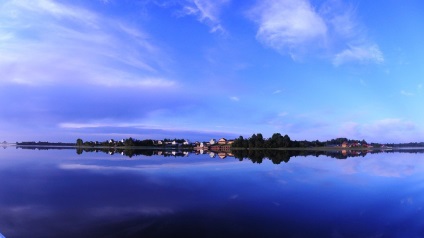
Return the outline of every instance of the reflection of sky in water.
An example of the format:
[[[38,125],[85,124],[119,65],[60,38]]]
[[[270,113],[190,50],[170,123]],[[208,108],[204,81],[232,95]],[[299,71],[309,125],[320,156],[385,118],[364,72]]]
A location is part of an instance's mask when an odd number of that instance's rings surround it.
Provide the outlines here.
[[[424,164],[420,155],[412,154],[378,154],[341,160],[324,157],[297,157],[276,166],[266,159],[262,164],[254,164],[247,160],[241,162],[231,157],[222,160],[204,155],[181,158],[153,156],[149,157],[139,157],[129,160],[119,155],[110,156],[104,154],[88,153],[78,156],[73,150],[53,151],[36,151],[8,149],[0,151],[0,232],[7,237],[139,237],[171,237],[178,234],[190,237],[244,236],[255,237],[418,237],[424,234],[424,216],[423,178]]]

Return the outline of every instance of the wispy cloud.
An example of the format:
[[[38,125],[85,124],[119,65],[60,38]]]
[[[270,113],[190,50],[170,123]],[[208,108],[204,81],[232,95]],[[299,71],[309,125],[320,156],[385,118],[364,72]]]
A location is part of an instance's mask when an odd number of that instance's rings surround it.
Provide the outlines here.
[[[288,54],[295,60],[305,55],[316,53],[319,55],[325,55],[336,67],[346,63],[358,62],[363,63],[380,63],[384,62],[384,57],[378,45],[369,39],[364,32],[363,28],[355,16],[356,14],[355,8],[344,4],[340,1],[336,0],[330,0],[323,2],[320,6],[316,7],[308,0],[265,0],[256,5],[249,14],[250,18],[258,24],[257,39],[265,45],[278,51],[283,54]]]
[[[231,95],[230,100],[235,101],[239,101],[240,100],[239,97],[233,96],[232,97]]]
[[[416,138],[416,135],[419,134],[419,130],[416,125],[412,122],[404,119],[398,118],[386,118],[384,119],[378,120],[367,123],[347,122],[343,124],[340,128],[340,136],[352,138],[372,140],[373,142],[377,142],[381,141],[386,142],[394,141],[401,142],[411,142],[404,139]]]
[[[164,63],[169,62],[160,49],[146,33],[136,27],[128,25],[116,20],[103,16],[84,8],[62,4],[58,2],[49,0],[35,0],[33,1],[6,1],[0,5],[0,21],[4,23],[4,27],[0,28],[0,35],[7,36],[1,38],[0,51],[0,82],[16,84],[31,85],[83,84],[94,84],[94,85],[149,88],[154,87],[168,87],[174,85],[174,80],[167,79]]]
[[[333,64],[336,66],[351,62],[368,63],[372,62],[377,63],[379,64],[384,62],[384,58],[382,53],[377,45],[373,44],[375,45],[366,46],[362,45],[358,46],[349,46],[348,48],[337,54],[335,56],[333,60]]]
[[[282,92],[282,90],[277,90],[272,93],[273,94],[278,94]]]
[[[196,17],[198,21],[207,25],[210,27],[210,33],[225,33],[225,30],[221,23],[220,16],[221,10],[224,6],[230,2],[230,0],[185,0],[183,1],[167,1],[156,3],[159,5],[165,7],[173,6],[174,5],[178,5],[182,7],[182,10],[178,11],[178,15],[183,16],[191,15]]]
[[[406,90],[401,90],[400,93],[401,95],[410,97],[413,96],[414,96],[414,94],[410,92],[404,91]]]

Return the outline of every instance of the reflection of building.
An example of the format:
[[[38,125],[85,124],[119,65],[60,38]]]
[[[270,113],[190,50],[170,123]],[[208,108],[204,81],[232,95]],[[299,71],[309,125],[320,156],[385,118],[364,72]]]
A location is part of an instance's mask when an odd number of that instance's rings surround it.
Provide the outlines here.
[[[219,152],[221,153],[218,153],[218,157],[220,157],[222,159],[226,158],[227,154],[223,152]]]
[[[220,138],[217,143],[213,145],[210,146],[210,150],[212,151],[219,152],[224,151],[222,152],[227,152],[231,151],[231,144],[235,141],[233,140],[228,140],[224,138]]]
[[[225,145],[216,145],[210,146],[210,150],[213,151],[230,151],[231,149],[231,145],[227,144]]]
[[[193,148],[196,150],[206,150],[208,149],[208,145],[207,142],[201,142],[199,143],[197,142],[195,147]]]

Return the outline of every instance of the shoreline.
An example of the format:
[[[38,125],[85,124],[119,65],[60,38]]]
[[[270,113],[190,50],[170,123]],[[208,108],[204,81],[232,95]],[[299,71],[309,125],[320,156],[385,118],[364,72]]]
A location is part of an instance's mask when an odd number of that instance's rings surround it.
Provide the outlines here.
[[[175,147],[141,146],[88,146],[66,145],[26,145],[8,144],[7,147],[28,148],[64,148],[87,149],[121,149],[144,150],[176,150],[174,149],[183,150],[195,150],[194,147]],[[284,150],[291,151],[295,150],[306,151],[341,151],[345,150],[364,151],[370,151],[391,150],[414,149],[424,149],[424,147],[410,147],[406,148],[400,147],[391,147],[379,148],[371,147],[373,148],[365,147],[290,147],[268,148],[247,148],[235,147],[230,150]]]

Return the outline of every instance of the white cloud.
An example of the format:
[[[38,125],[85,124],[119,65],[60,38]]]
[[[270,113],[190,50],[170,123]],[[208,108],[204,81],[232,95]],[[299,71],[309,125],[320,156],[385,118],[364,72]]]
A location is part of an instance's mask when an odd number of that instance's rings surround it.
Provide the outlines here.
[[[260,3],[252,12],[251,18],[258,23],[259,27],[256,37],[260,41],[266,45],[281,52],[286,52],[290,54],[295,53],[299,48],[303,48],[306,44],[311,43],[315,44],[324,40],[327,30],[327,26],[321,17],[316,12],[307,0],[286,0],[282,1],[278,0],[268,0]]]
[[[320,58],[324,57],[330,59],[336,67],[346,63],[358,62],[363,63],[384,63],[384,57],[378,45],[369,39],[365,32],[366,32],[354,15],[356,14],[355,8],[344,4],[338,0],[329,0],[325,1],[317,8],[313,6],[309,0],[266,0],[258,3],[250,13],[250,18],[258,24],[257,39],[265,45],[283,54],[288,54],[295,60],[309,54],[315,54]]]
[[[230,97],[230,100],[234,101],[238,101],[241,99],[237,98],[239,97],[234,96]]]
[[[4,23],[0,29],[0,35],[7,36],[1,38],[0,51],[0,82],[7,83],[31,85],[62,84],[89,84],[119,87],[138,87],[142,88],[159,87],[169,87],[176,84],[173,80],[167,79],[165,66],[169,61],[159,47],[153,44],[153,40],[142,30],[119,21],[105,17],[84,8],[61,4],[50,0],[36,0],[32,1],[7,1],[0,5],[0,22]]]
[[[384,58],[382,53],[377,45],[373,45],[369,46],[349,46],[348,48],[337,54],[335,56],[333,60],[333,64],[337,66],[350,62],[370,63],[369,62],[379,63],[379,64],[384,62]]]
[[[347,122],[340,126],[340,132],[339,136],[344,137],[355,139],[364,139],[369,140],[372,142],[410,142],[411,138],[416,138],[420,134],[419,130],[416,125],[412,122],[404,119],[398,118],[387,118],[378,120],[367,123]]]
[[[376,132],[380,132],[385,131],[389,129],[400,130],[412,130],[416,127],[415,126],[412,122],[404,120],[405,119],[395,118],[389,118],[385,119],[379,120],[371,124],[366,126],[366,129],[369,129]]]
[[[272,93],[273,94],[278,94],[282,92],[281,90],[277,90]]]

